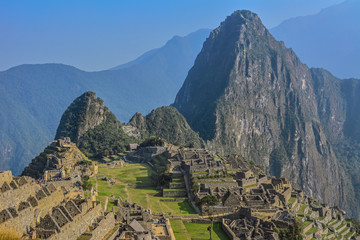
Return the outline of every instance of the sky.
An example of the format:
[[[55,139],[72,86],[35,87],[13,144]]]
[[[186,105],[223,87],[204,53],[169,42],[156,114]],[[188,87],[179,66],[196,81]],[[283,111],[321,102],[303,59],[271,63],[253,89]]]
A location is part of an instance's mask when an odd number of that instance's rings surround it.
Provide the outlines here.
[[[74,66],[83,70],[90,71],[104,70],[132,60],[149,50],[163,46],[167,41],[176,35],[183,36],[202,28],[214,29],[229,15],[236,10],[246,9],[257,13],[267,28],[271,28],[292,17],[314,14],[325,8],[344,1],[342,0],[151,0],[74,0],[0,0],[0,72],[20,64],[54,63],[61,63]]]

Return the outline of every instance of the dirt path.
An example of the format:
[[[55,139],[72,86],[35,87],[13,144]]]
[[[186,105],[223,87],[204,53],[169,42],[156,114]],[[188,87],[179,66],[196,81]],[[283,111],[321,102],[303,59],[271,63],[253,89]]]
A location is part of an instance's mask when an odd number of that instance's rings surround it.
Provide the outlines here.
[[[150,195],[146,194],[147,208],[147,209],[151,209],[150,201],[149,196]]]
[[[131,200],[129,192],[127,186],[126,188],[126,184],[124,190],[125,190],[127,197],[127,201],[128,199],[131,203]]]

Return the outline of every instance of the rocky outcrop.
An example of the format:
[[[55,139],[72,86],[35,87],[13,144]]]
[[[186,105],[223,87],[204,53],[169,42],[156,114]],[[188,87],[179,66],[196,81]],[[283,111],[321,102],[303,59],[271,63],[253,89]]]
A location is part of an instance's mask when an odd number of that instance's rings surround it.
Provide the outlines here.
[[[132,126],[137,128],[141,134],[143,139],[151,136],[155,136],[160,137],[164,139],[170,143],[178,145],[185,145],[195,147],[203,147],[204,143],[197,133],[193,131],[189,125],[184,117],[178,112],[176,108],[169,106],[164,106],[154,110],[149,114],[145,118],[141,113],[137,113],[133,116],[128,125]]]
[[[336,156],[331,139],[335,137],[341,123],[343,101],[321,99],[317,96],[320,91],[325,95],[330,94],[320,90],[320,79],[314,81],[313,72],[299,60],[293,51],[285,47],[284,43],[275,40],[261,22],[257,15],[248,11],[236,11],[210,34],[187,77],[175,100],[174,105],[186,118],[190,126],[206,140],[210,148],[225,153],[238,153],[262,166],[272,175],[288,177],[296,187],[300,187],[309,195],[333,205],[339,205],[350,210],[347,196],[354,195],[353,189],[347,188],[348,178]],[[326,111],[326,104],[332,104],[340,109],[332,121],[333,113]],[[338,83],[331,83],[336,87]],[[325,117],[331,118],[328,122]],[[353,213],[354,217],[359,213]]]
[[[95,92],[85,92],[85,93],[73,101],[73,102],[64,113],[62,117],[56,134],[56,138],[69,137],[76,143],[80,150],[84,152],[89,157],[100,158],[125,151],[126,145],[132,142],[137,142],[137,140],[132,136],[127,135],[122,128],[122,124],[118,121],[113,113],[103,104],[103,99],[97,98]]]
[[[78,142],[81,136],[85,134],[88,130],[92,129],[97,126],[106,121],[110,112],[104,105],[102,100],[99,98],[97,98],[95,93],[89,91],[74,100],[73,102],[67,109],[62,116],[59,126],[56,133],[55,139],[66,137],[70,137],[71,141]]]

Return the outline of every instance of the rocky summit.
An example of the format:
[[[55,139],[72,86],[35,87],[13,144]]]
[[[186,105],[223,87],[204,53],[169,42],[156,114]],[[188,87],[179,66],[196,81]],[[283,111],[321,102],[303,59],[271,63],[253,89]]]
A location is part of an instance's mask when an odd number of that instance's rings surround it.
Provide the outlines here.
[[[64,113],[61,119],[56,135],[55,139],[66,137],[69,137],[72,141],[76,143],[80,150],[84,152],[87,156],[92,157],[99,158],[125,151],[126,145],[132,142],[136,142],[135,138],[126,134],[123,130],[122,125],[116,118],[114,114],[105,106],[101,98],[97,98],[95,92],[85,92],[84,94],[74,100]]]
[[[354,97],[348,96],[346,88],[349,84],[357,85],[358,80],[340,81],[327,72],[319,69],[310,69],[304,65],[292,50],[285,47],[284,43],[276,41],[262,23],[256,14],[249,11],[236,11],[217,27],[207,39],[173,104],[186,118],[190,126],[206,140],[209,148],[227,154],[236,153],[262,166],[265,170],[273,175],[290,179],[294,186],[299,187],[309,195],[333,205],[338,205],[346,209],[351,216],[359,216],[359,202],[355,201],[356,192],[359,192],[358,178],[353,178],[351,173],[343,164],[345,160],[340,160],[337,143],[340,138],[349,139],[345,131],[350,117],[353,123],[357,121],[355,109],[358,104],[354,104],[358,98],[356,92],[352,91]],[[359,166],[358,160],[353,160],[353,166]]]

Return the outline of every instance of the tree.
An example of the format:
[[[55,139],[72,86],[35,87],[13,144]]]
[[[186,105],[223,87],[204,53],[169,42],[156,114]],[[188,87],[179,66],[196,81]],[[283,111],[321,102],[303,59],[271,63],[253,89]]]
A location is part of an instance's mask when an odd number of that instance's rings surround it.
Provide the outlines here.
[[[301,240],[303,239],[301,235],[302,229],[300,221],[294,220],[292,224],[290,225],[288,229],[282,229],[278,231],[279,239],[284,240]]]
[[[204,197],[197,203],[200,206],[214,206],[218,204],[219,202],[219,201],[216,196],[210,195],[208,195]]]
[[[197,203],[200,206],[208,206],[208,208],[206,210],[207,214],[210,215],[211,220],[211,224],[208,228],[207,230],[209,231],[210,236],[210,240],[212,239],[212,235],[213,221],[212,215],[213,213],[213,209],[209,207],[212,206],[214,206],[218,204],[219,202],[218,198],[216,196],[210,195],[208,195],[204,197]]]

